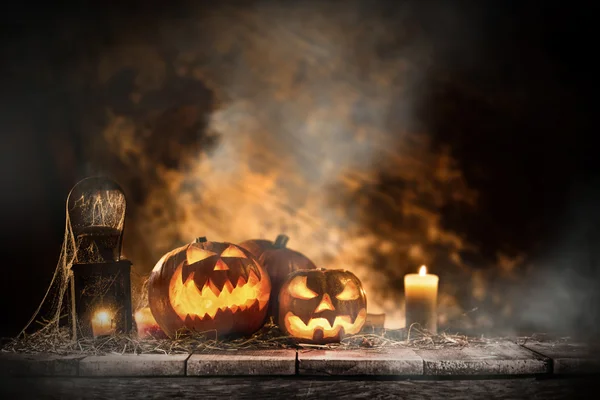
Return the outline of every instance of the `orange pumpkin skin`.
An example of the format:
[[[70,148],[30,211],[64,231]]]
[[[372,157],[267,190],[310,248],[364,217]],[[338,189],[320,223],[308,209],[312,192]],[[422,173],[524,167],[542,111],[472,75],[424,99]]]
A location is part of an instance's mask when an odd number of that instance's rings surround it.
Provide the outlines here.
[[[262,255],[266,251],[271,250],[275,248],[275,242],[265,239],[250,239],[252,240],[247,240],[238,244],[238,246],[243,248],[247,250],[258,260]],[[282,237],[284,235],[279,235],[276,240]]]
[[[273,249],[265,251],[259,259],[260,264],[264,267],[268,274],[271,281],[272,288],[267,317],[272,316],[277,324],[278,322],[279,307],[278,296],[281,288],[290,273],[300,270],[316,269],[317,267],[312,261],[302,254],[286,247],[288,237],[283,235],[279,235],[274,244]]]
[[[270,280],[266,272],[250,252],[231,243],[209,242],[203,237],[196,241],[165,254],[153,269],[148,282],[148,300],[151,311],[161,329],[172,339],[181,330],[204,331],[215,330],[219,336],[232,333],[241,334],[251,334],[261,327],[267,312],[271,287]]]
[[[359,279],[351,272],[344,270],[327,270],[321,269],[296,271],[288,276],[279,293],[279,325],[284,333],[295,338],[299,341],[307,343],[325,344],[340,341],[347,334],[354,334],[359,333],[366,320],[367,310],[366,296]]]

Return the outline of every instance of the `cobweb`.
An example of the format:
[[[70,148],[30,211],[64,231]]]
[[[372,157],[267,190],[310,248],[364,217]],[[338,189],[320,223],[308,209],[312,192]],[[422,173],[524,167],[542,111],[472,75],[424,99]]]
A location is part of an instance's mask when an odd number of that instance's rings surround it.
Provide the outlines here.
[[[76,335],[70,329],[72,322],[69,318],[73,307],[69,294],[72,272],[71,268],[74,263],[90,263],[120,261],[121,235],[124,225],[126,204],[124,193],[118,185],[109,179],[100,177],[91,177],[80,181],[71,191],[66,202],[64,238],[59,258],[50,283],[39,305],[28,322],[14,339],[6,347],[14,349],[16,347],[38,347],[44,342],[48,344],[57,342],[74,341]],[[109,289],[104,286],[85,288],[91,291],[105,291]],[[33,333],[29,333],[35,321],[39,326]]]
[[[52,278],[48,288],[39,305],[28,322],[13,341],[13,345],[19,341],[34,341],[41,337],[55,339],[68,337],[69,333],[67,328],[63,327],[61,331],[61,321],[70,314],[71,306],[67,300],[68,298],[67,294],[70,286],[71,268],[77,256],[76,238],[73,232],[67,205],[64,238],[59,258]],[[35,321],[42,326],[30,334],[26,333]],[[42,309],[46,309],[45,315],[42,317]]]

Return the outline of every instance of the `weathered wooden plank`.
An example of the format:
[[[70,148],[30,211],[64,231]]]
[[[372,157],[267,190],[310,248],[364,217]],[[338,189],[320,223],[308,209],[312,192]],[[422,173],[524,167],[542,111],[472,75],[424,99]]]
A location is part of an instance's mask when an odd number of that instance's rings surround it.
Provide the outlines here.
[[[423,360],[412,349],[390,349],[385,351],[365,350],[302,350],[298,352],[299,375],[393,375],[400,376],[423,375]]]
[[[124,354],[126,355],[89,356],[81,360],[79,366],[79,376],[180,376],[184,376],[186,361],[189,356],[185,354],[179,355],[141,354],[143,355]]]
[[[239,350],[237,351],[219,351],[207,353],[201,353],[193,354],[187,362],[187,375],[196,376],[201,376],[208,375],[212,376],[227,375],[294,375],[296,371],[295,367],[296,359],[296,350]]]
[[[512,342],[502,342],[493,344],[460,348],[437,349],[433,350],[415,350],[416,353],[424,359],[424,374],[431,376],[458,375],[522,375],[550,373],[550,361],[531,352]]]
[[[594,346],[586,344],[541,342],[527,342],[522,346],[551,359],[552,359],[553,369],[553,373],[558,374],[591,374],[600,373],[600,346]]]
[[[338,399],[406,399],[415,400],[442,399],[471,399],[526,400],[534,399],[553,400],[595,398],[600,389],[600,381],[592,376],[567,379],[530,379],[526,378],[485,380],[478,379],[466,380],[415,380],[364,378],[347,379],[314,377],[310,379],[300,379],[296,376],[284,377],[215,377],[193,378],[189,377],[103,378],[65,377],[23,378],[19,377],[4,381],[0,377],[0,399],[51,399],[70,400],[93,399],[141,399],[145,400],[182,399]]]
[[[63,356],[52,354],[34,354],[12,353],[0,353],[0,375],[8,376],[76,376],[78,373],[78,363],[86,356],[79,356],[75,355]]]

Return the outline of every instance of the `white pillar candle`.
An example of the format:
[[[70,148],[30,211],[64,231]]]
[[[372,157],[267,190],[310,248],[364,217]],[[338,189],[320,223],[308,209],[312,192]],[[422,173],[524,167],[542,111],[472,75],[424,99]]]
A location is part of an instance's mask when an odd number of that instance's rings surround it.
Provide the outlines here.
[[[103,309],[99,309],[94,313],[91,321],[92,325],[93,336],[96,337],[100,336],[113,334],[115,332],[114,315],[111,311]]]
[[[420,269],[418,274],[407,274],[404,279],[405,293],[406,328],[409,329],[411,325],[416,323],[420,325],[414,327],[422,329],[427,329],[430,333],[437,334],[437,299],[439,276],[427,273],[427,268],[423,265]]]

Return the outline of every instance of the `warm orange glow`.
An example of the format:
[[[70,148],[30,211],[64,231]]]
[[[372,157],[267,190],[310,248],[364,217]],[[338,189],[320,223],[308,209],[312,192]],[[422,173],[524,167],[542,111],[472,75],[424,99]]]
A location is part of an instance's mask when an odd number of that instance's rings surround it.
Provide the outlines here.
[[[426,266],[423,265],[420,269],[419,274],[408,274],[404,277],[405,299],[405,323],[407,328],[414,323],[419,323],[423,329],[426,329],[433,333],[437,333],[437,298],[439,278],[436,274],[427,274]]]
[[[335,297],[339,300],[346,301],[354,300],[358,299],[360,295],[359,290],[355,283],[350,280],[348,280],[345,286],[343,291]]]
[[[152,335],[152,333],[160,332],[161,330],[154,317],[149,307],[145,307],[140,309],[136,311],[134,317],[136,322],[138,335],[139,338],[143,338]]]
[[[307,287],[307,276],[298,276],[292,280],[289,285],[288,289],[291,295],[296,298],[308,300],[314,298],[319,295]]]
[[[100,309],[95,312],[93,316],[91,321],[92,325],[93,337],[112,334],[114,332],[113,321],[114,315],[110,310]]]
[[[223,311],[229,308],[234,312],[246,310],[258,301],[260,310],[264,308],[268,302],[270,291],[270,285],[267,279],[260,280],[253,271],[249,271],[248,282],[241,275],[235,285],[227,279],[221,291],[210,279],[200,291],[194,282],[194,272],[191,272],[186,281],[182,283],[182,266],[178,266],[171,280],[169,290],[169,297],[171,305],[179,317],[183,320],[187,317],[203,319],[207,316],[214,318],[219,308]]]
[[[335,310],[335,309],[328,294],[325,294],[322,299],[322,300],[317,307],[314,312],[314,313],[318,313],[323,311],[326,310],[331,310],[331,311]]]
[[[226,265],[227,264],[220,259],[216,262],[216,264],[214,268],[215,271],[220,270],[229,270],[229,267]]]
[[[327,319],[323,318],[316,318],[310,319],[307,325],[297,316],[290,312],[285,315],[284,322],[288,332],[296,338],[312,340],[315,331],[319,329],[323,330],[323,338],[335,338],[343,327],[345,334],[355,334],[359,332],[366,320],[367,311],[363,308],[357,316],[353,323],[350,316],[336,316],[332,327]]]
[[[186,256],[188,264],[192,264],[203,260],[209,257],[217,255],[216,253],[206,250],[197,247],[191,244],[186,251]]]
[[[137,324],[144,323],[151,323],[156,324],[156,322],[153,316],[149,307],[145,307],[138,310],[136,312],[134,316],[135,320]]]
[[[246,256],[241,249],[236,246],[231,245],[226,249],[222,252],[221,257],[230,257],[243,258],[247,258]]]
[[[104,324],[109,324],[111,320],[110,316],[109,316],[108,312],[104,311],[100,311],[102,312],[97,312],[95,316],[95,320],[99,322],[97,323]]]

